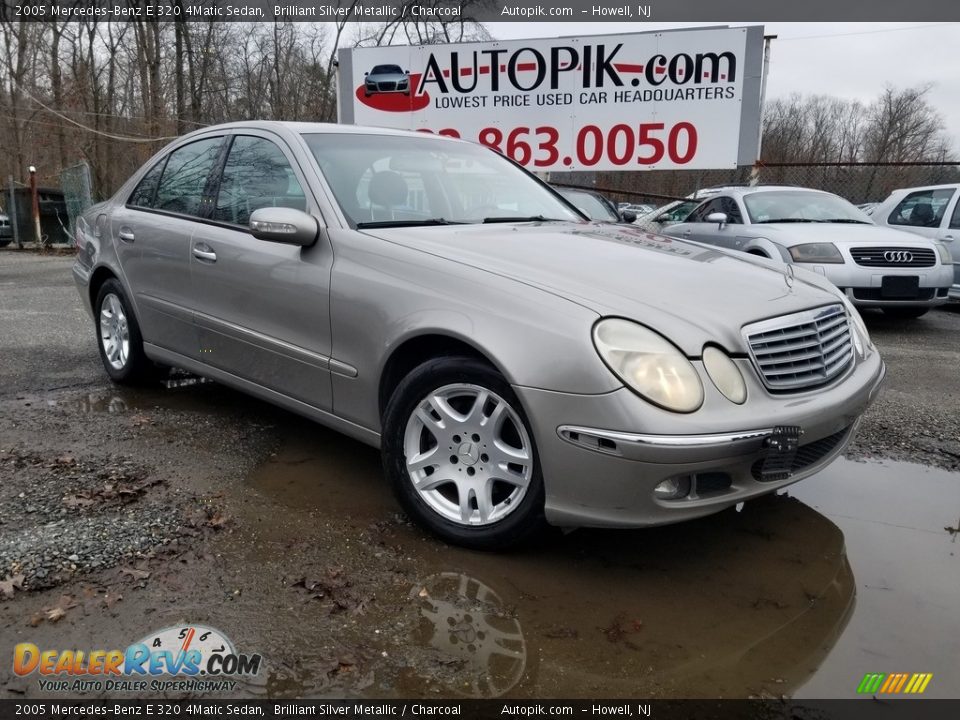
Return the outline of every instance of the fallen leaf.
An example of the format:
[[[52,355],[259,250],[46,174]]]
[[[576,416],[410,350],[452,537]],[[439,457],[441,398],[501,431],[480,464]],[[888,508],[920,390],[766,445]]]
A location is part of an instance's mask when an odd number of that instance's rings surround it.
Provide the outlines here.
[[[59,607],[55,607],[45,611],[45,616],[47,620],[53,623],[57,622],[65,616],[66,611]]]
[[[135,580],[144,580],[150,577],[151,572],[134,568],[120,568],[120,573],[128,575]]]
[[[13,576],[9,576],[0,582],[0,594],[5,598],[12,598],[15,590],[22,590],[23,588],[24,575],[20,574]]]

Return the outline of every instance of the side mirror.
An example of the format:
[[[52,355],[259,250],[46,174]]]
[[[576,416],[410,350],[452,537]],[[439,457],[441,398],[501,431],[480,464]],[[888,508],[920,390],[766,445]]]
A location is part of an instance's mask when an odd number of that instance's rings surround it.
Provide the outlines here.
[[[636,221],[637,217],[636,213],[632,211],[621,211],[621,218],[624,223],[633,223]]]
[[[410,71],[409,70],[405,70],[404,73],[408,75],[410,74]]]
[[[249,227],[252,234],[255,238],[266,241],[309,247],[316,242],[319,232],[319,225],[316,218],[302,211],[291,208],[275,207],[256,209],[250,216]]]
[[[669,222],[673,219],[669,213],[663,213],[655,218],[655,222],[662,223]]]
[[[369,75],[369,72],[365,72],[364,75],[365,77]]]
[[[706,218],[706,222],[711,223],[716,223],[721,227],[727,223],[728,217],[726,213],[720,212],[716,212],[709,214]]]

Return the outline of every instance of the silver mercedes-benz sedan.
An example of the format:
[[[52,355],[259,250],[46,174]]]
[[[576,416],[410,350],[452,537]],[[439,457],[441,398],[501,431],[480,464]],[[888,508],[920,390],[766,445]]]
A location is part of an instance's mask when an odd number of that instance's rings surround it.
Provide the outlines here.
[[[91,209],[78,224],[75,276],[83,302],[92,312],[103,365],[114,382],[147,380],[163,365],[187,369],[295,411],[382,450],[384,472],[408,514],[450,542],[481,548],[502,548],[525,538],[545,522],[558,526],[634,527],[670,523],[706,515],[787,485],[820,470],[843,451],[884,376],[884,366],[850,300],[823,277],[759,258],[645,233],[637,227],[592,223],[539,179],[487,147],[420,133],[315,124],[245,122],[204,129],[178,139],[146,163],[110,200]]]

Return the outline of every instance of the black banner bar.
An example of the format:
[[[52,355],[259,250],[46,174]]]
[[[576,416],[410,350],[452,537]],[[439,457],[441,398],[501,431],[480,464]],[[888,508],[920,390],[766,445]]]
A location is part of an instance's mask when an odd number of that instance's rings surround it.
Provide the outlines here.
[[[639,700],[635,699],[577,700],[250,700],[103,700],[88,701],[39,699],[0,700],[0,720],[63,718],[176,718],[229,717],[382,719],[387,718],[468,718],[472,720],[502,720],[506,718],[626,718],[667,720],[829,720],[953,720],[960,715],[960,700],[939,700],[907,699],[881,700],[867,696],[848,700],[813,701],[765,700]]]
[[[545,0],[425,0],[418,2],[398,0],[195,0],[3,0],[2,13],[6,19],[31,21],[74,20],[206,21],[261,22],[275,20],[313,22],[442,22],[556,22],[587,23],[598,22],[637,23],[691,21],[705,22],[842,21],[868,22],[891,21],[931,22],[960,20],[960,3],[953,0],[872,0],[868,3],[837,2],[833,0],[807,0],[797,3],[762,0]]]

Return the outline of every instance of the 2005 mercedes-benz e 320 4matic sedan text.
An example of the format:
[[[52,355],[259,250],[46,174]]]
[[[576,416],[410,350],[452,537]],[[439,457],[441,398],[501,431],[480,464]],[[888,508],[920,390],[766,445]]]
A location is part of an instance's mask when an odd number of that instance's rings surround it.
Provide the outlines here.
[[[637,527],[692,519],[774,490],[817,471],[843,451],[885,371],[855,308],[824,278],[764,260],[648,234],[638,228],[591,223],[549,187],[491,149],[418,133],[314,124],[242,123],[205,129],[177,140],[149,161],[111,200],[91,209],[79,225],[75,276],[84,302],[92,310],[104,368],[117,383],[148,377],[157,365],[179,366],[276,403],[382,449],[385,472],[405,509],[423,525],[450,541],[476,547],[502,547],[518,541],[541,525]]]

